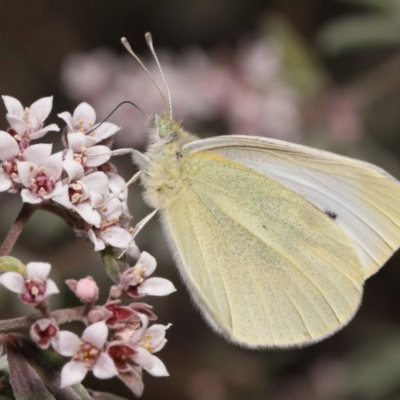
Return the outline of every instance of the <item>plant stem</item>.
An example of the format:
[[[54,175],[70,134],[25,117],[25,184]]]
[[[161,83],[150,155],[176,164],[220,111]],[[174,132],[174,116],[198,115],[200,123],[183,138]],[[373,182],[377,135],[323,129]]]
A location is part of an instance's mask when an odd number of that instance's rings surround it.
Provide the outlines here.
[[[54,320],[57,325],[73,321],[83,321],[85,317],[83,314],[84,306],[79,307],[71,308],[53,311],[51,313],[51,319]],[[38,313],[33,315],[5,320],[0,320],[0,331],[14,330],[15,329],[30,327],[34,322],[44,317],[43,315]]]
[[[24,203],[21,210],[18,215],[13,225],[7,235],[5,239],[0,248],[0,256],[4,256],[9,254],[22,231],[27,222],[34,212],[36,210],[37,206],[28,203]]]

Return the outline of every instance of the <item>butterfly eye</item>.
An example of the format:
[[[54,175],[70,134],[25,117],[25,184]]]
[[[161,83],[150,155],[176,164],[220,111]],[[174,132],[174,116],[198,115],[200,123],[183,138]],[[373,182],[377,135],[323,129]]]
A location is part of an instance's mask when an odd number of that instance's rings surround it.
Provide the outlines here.
[[[161,123],[158,129],[159,136],[160,138],[164,138],[170,134],[172,132],[173,128],[172,124],[168,122],[166,123]]]

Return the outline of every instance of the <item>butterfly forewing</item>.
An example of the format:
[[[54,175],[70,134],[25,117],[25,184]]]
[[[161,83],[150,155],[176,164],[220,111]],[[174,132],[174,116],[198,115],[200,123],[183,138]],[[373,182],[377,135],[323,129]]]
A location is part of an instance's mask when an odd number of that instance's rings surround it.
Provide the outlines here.
[[[400,209],[397,205],[400,197],[400,185],[393,177],[374,165],[302,146],[270,139],[235,136],[227,136],[193,142],[186,146],[187,153],[210,152],[247,166],[265,175],[274,179],[295,192],[322,211],[331,216],[350,238],[359,259],[365,279],[375,273],[386,261],[400,245]]]

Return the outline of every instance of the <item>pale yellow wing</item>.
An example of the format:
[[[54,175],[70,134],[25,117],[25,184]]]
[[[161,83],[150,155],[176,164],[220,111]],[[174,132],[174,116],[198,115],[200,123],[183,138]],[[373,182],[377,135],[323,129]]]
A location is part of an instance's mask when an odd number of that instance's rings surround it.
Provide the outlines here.
[[[360,265],[351,241],[335,221],[297,194],[274,180],[247,167],[219,156],[205,153],[199,153],[188,157],[182,162],[180,174],[183,184],[179,197],[162,212],[163,223],[181,273],[197,304],[212,327],[233,342],[250,347],[283,347],[314,342],[331,334],[347,323],[357,310],[361,297],[363,281]]]
[[[322,211],[337,217],[335,221],[350,238],[359,259],[365,279],[377,272],[400,245],[400,185],[398,181],[382,169],[371,164],[341,156],[335,154],[277,140],[256,137],[238,136],[225,136],[196,141],[185,146],[185,151],[190,154],[205,152],[217,154],[240,163],[276,180],[294,191]]]

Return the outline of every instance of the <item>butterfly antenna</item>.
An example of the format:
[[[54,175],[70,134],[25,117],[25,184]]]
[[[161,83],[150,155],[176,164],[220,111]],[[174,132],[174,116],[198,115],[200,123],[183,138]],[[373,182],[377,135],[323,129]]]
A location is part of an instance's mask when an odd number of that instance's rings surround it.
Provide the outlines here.
[[[122,37],[121,40],[122,43],[128,52],[137,60],[140,65],[144,70],[157,89],[161,96],[164,103],[166,109],[168,110],[169,114],[171,114],[171,110],[161,90],[157,84],[148,70],[140,59],[133,51],[126,37]],[[170,98],[169,94],[169,90],[168,93],[168,97]]]
[[[149,48],[155,60],[164,83],[167,92],[168,100],[168,107],[167,109],[169,113],[170,118],[172,119],[172,104],[170,91],[166,80],[158,58],[154,49],[152,37],[150,31],[145,34],[146,41]]]
[[[130,101],[124,101],[119,104],[111,111],[107,117],[102,120],[102,122],[97,125],[92,129],[85,133],[88,134],[96,130],[97,129],[111,117],[114,112],[118,110],[118,108],[125,104],[129,104],[136,108],[139,111],[147,118],[150,120],[151,120],[150,116],[149,116],[134,103]]]

